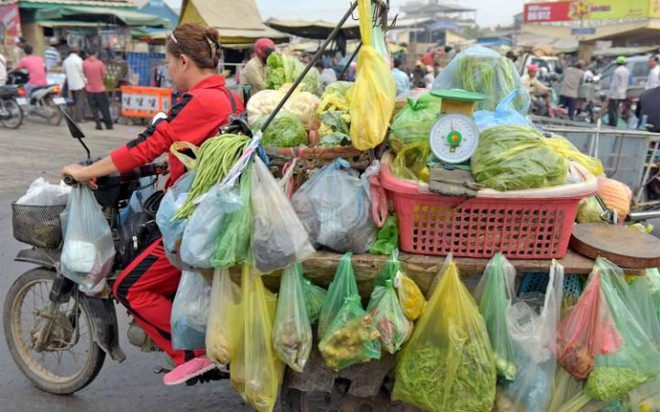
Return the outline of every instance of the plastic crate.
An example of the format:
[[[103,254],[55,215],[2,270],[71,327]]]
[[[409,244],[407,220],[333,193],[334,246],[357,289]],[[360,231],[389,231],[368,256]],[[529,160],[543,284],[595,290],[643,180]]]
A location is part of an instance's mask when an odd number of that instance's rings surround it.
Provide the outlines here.
[[[428,185],[396,178],[390,171],[391,154],[387,154],[382,158],[380,176],[381,184],[387,191],[397,216],[400,230],[400,249],[408,253],[443,256],[452,253],[457,257],[490,258],[498,251],[510,259],[550,259],[563,257],[567,250],[579,202],[582,198],[594,195],[597,187],[596,179],[584,170],[585,182],[544,189],[503,192],[482,189],[476,198],[468,198],[444,196],[428,192]]]
[[[21,205],[12,202],[12,225],[14,238],[19,241],[38,248],[57,248],[60,244],[62,240],[62,234],[60,217],[60,213],[64,211],[66,205],[56,206],[43,206]]]

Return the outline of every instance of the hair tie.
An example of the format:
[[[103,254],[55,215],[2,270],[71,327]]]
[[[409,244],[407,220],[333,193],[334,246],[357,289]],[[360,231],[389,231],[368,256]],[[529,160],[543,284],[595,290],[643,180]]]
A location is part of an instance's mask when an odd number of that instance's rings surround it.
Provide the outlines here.
[[[212,40],[208,37],[205,37],[205,39],[209,45],[209,46],[211,50],[211,58],[214,58],[216,55],[220,47],[220,43]]]

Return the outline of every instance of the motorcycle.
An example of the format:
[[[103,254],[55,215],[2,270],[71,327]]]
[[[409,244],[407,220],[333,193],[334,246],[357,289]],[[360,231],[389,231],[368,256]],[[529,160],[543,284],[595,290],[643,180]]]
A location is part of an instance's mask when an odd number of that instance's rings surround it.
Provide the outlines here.
[[[3,324],[8,347],[15,362],[21,371],[35,386],[49,393],[61,395],[74,393],[91,383],[99,373],[107,356],[118,362],[124,361],[126,356],[119,346],[119,329],[113,296],[108,292],[105,297],[88,295],[79,290],[78,285],[64,276],[60,270],[62,236],[58,217],[64,206],[28,206],[12,204],[14,237],[32,246],[19,252],[14,260],[37,265],[18,277],[8,290],[3,310]],[[130,257],[139,252],[126,245],[137,245],[135,236],[128,243],[120,219],[120,211],[128,205],[133,193],[142,188],[140,180],[146,177],[155,179],[167,173],[167,165],[154,163],[126,173],[110,175],[97,180],[98,189],[93,192],[111,227],[117,254],[111,273],[106,280],[110,291],[117,276],[130,262]],[[128,341],[145,352],[161,351],[133,319],[128,328]],[[81,143],[87,153],[87,160],[80,164],[92,164],[90,152],[83,140],[84,135],[62,106],[58,106],[73,137]],[[150,205],[145,204],[144,209],[154,216],[152,220],[139,223],[144,226],[153,225],[159,200]],[[68,175],[63,181],[70,185],[78,184]],[[25,213],[41,216],[41,219],[26,217]],[[72,362],[64,364],[66,358]]]
[[[22,90],[15,86],[0,86],[0,123],[5,127],[11,129],[17,129],[22,123],[24,115],[21,109],[20,104],[25,102],[25,98],[23,97]]]
[[[26,98],[20,106],[25,115],[32,116],[37,116],[45,119],[49,125],[58,126],[62,120],[62,115],[56,104],[53,102],[53,98],[59,96],[61,92],[61,87],[55,84],[33,87],[28,94],[26,86],[29,80],[29,76],[25,70],[23,69],[8,74],[8,84],[19,86]]]

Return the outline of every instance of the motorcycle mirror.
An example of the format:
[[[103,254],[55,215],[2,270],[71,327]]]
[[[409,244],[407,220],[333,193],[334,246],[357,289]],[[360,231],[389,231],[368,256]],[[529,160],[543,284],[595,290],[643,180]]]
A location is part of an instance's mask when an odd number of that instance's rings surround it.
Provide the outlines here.
[[[164,112],[158,112],[152,119],[150,123],[151,125],[155,125],[158,121],[163,119],[167,119],[168,115]]]
[[[65,100],[62,98],[55,98],[53,100],[62,114],[64,118],[70,133],[72,137],[78,140],[85,150],[87,155],[88,160],[91,159],[91,154],[89,149],[86,145],[82,139],[85,138],[83,131],[79,128],[75,121],[70,116],[65,107],[67,102],[56,101],[56,99],[60,99]]]

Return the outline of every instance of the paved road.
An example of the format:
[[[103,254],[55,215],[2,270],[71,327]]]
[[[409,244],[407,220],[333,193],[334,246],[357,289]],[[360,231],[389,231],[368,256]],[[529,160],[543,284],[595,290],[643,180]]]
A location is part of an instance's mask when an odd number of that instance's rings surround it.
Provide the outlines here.
[[[210,383],[193,387],[166,387],[161,383],[162,375],[156,375],[152,372],[155,366],[166,364],[163,355],[143,353],[129,344],[125,338],[126,324],[125,312],[120,309],[121,327],[121,345],[129,359],[120,365],[107,358],[103,370],[92,384],[75,395],[62,397],[46,394],[34,388],[15,366],[8,352],[2,329],[0,335],[0,410],[4,412],[35,411],[60,412],[93,411],[118,412],[229,410],[236,412],[249,411],[227,381]],[[12,282],[31,266],[14,262],[13,257],[24,246],[12,239],[10,202],[18,198],[33,180],[41,176],[52,182],[58,181],[58,172],[62,165],[75,162],[84,158],[84,150],[69,134],[65,126],[56,127],[48,126],[36,119],[27,119],[25,124],[17,130],[0,129],[0,143],[3,147],[0,171],[0,309],[4,303],[5,294]],[[113,131],[95,131],[92,123],[86,123],[81,126],[88,135],[86,141],[95,156],[105,156],[110,150],[136,135],[142,129],[138,127],[119,126]]]

